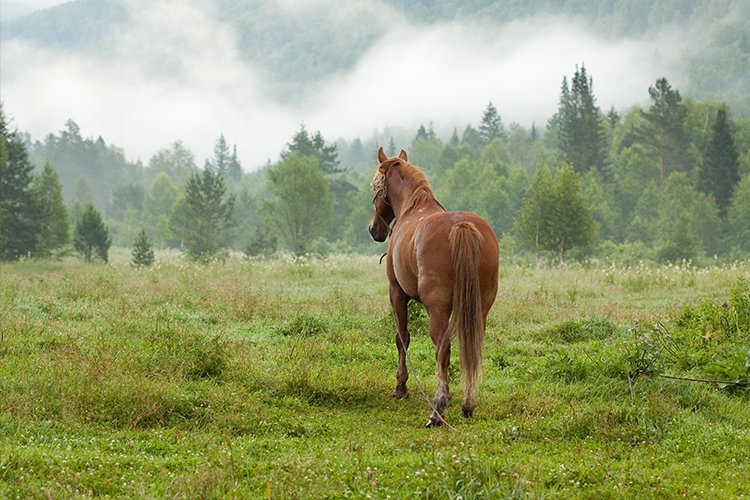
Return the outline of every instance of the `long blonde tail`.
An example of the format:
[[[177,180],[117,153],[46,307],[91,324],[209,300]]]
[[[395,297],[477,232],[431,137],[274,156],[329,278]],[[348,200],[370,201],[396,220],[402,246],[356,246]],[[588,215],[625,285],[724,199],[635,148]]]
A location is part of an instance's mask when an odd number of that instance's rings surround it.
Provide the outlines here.
[[[453,262],[453,297],[452,312],[448,327],[449,338],[459,337],[460,371],[465,393],[470,399],[473,395],[474,387],[481,373],[484,336],[484,331],[480,284],[478,270],[483,236],[472,222],[460,222],[453,227],[449,234],[449,241]]]

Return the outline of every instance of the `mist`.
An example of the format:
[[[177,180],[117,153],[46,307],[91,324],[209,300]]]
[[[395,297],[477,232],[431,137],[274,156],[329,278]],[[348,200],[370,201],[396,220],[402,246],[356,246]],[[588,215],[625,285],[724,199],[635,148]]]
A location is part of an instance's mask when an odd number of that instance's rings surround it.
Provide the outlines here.
[[[66,120],[74,119],[85,137],[101,136],[108,142],[124,149],[129,159],[147,162],[155,152],[180,139],[193,151],[199,164],[211,154],[214,142],[222,132],[230,144],[236,144],[244,170],[252,170],[270,160],[274,162],[303,122],[309,131],[320,130],[325,140],[370,138],[374,130],[389,126],[413,128],[431,123],[444,140],[456,126],[460,131],[468,124],[477,125],[487,102],[493,101],[505,124],[517,122],[529,128],[533,122],[541,129],[556,110],[563,75],[572,76],[577,64],[584,63],[593,80],[598,105],[605,111],[612,106],[620,110],[648,100],[647,88],[661,75],[680,86],[680,75],[674,73],[678,54],[664,49],[676,45],[665,35],[640,40],[625,39],[614,42],[598,38],[583,21],[573,18],[532,18],[501,25],[450,23],[414,26],[376,0],[348,8],[360,16],[371,14],[383,33],[350,70],[324,78],[293,102],[277,100],[274,89],[278,83],[261,68],[243,60],[237,46],[238,35],[230,25],[220,23],[208,2],[158,0],[145,9],[138,0],[127,3],[132,22],[111,34],[108,53],[71,53],[49,48],[42,49],[17,41],[4,42],[0,50],[0,83],[4,110],[19,130],[28,131],[36,141],[63,128]],[[281,4],[291,11],[298,8],[297,3],[286,0]],[[306,9],[329,4],[325,2],[305,2]],[[337,14],[343,23],[348,12],[338,9]]]

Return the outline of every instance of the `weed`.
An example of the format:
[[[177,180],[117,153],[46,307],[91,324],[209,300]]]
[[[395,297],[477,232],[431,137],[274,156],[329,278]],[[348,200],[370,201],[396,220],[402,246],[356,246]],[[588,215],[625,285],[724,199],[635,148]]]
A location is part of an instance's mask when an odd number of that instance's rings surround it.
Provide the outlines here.
[[[280,326],[275,329],[278,334],[285,336],[314,336],[326,333],[328,329],[327,323],[317,315],[307,314],[297,314]]]

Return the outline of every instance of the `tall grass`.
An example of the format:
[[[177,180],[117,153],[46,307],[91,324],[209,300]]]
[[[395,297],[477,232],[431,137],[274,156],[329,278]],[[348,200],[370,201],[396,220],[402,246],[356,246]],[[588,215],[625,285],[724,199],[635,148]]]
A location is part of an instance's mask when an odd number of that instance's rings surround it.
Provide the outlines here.
[[[422,429],[430,410],[415,382],[415,374],[430,396],[435,387],[434,353],[420,306],[412,306],[410,398],[398,402],[389,397],[395,381],[396,351],[384,269],[375,257],[342,256],[249,260],[233,255],[225,262],[197,266],[175,255],[159,254],[155,267],[130,269],[127,252],[112,252],[112,265],[85,265],[74,260],[0,264],[0,497],[136,496],[375,497],[664,496],[732,497],[750,494],[750,392],[742,387],[666,379],[661,374],[698,378],[740,370],[750,341],[750,290],[750,263],[698,269],[690,266],[605,268],[576,265],[559,268],[502,266],[498,298],[489,318],[484,373],[475,417],[462,420],[455,397],[445,416],[454,428]],[[458,395],[458,358],[454,348],[452,389]]]

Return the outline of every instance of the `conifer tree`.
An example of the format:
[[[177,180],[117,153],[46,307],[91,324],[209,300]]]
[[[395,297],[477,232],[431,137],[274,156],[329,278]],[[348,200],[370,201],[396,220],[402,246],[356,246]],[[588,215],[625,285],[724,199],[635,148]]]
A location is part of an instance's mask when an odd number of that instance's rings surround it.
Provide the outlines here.
[[[10,130],[0,106],[0,260],[15,260],[34,251],[37,241],[36,209],[31,188],[33,166],[28,157],[28,153],[24,144],[16,132]]]
[[[653,86],[649,87],[649,94],[653,103],[647,112],[642,112],[642,116],[645,120],[645,124],[637,133],[638,141],[648,150],[658,167],[658,186],[662,188],[668,175],[675,171],[689,171],[692,165],[692,161],[689,154],[689,141],[684,128],[684,123],[687,112],[679,92],[671,87],[666,78],[659,78]]]
[[[327,145],[320,132],[316,131],[311,138],[303,124],[298,132],[294,136],[291,143],[287,143],[287,149],[281,155],[282,162],[293,156],[310,156],[314,157],[318,160],[319,168],[326,174],[334,174],[342,172],[344,170],[339,166],[338,151],[335,144]]]
[[[700,167],[700,176],[699,188],[705,193],[712,196],[717,204],[720,213],[724,216],[731,201],[733,190],[739,179],[739,158],[736,148],[726,107],[720,107],[712,128],[711,139],[703,161]]]
[[[233,144],[233,150],[231,155],[229,159],[228,170],[227,168],[228,175],[232,180],[239,181],[242,177],[243,171],[237,155],[237,146]]]
[[[108,262],[108,251],[111,245],[111,239],[107,228],[103,221],[99,212],[91,203],[87,203],[83,208],[80,218],[75,227],[74,242],[75,249],[80,252],[86,262],[90,262],[96,257],[100,258],[103,262]]]
[[[214,146],[213,155],[210,159],[206,160],[205,170],[211,169],[220,175],[226,177],[229,173],[230,162],[231,160],[230,151],[223,134],[221,134]]]
[[[36,249],[36,255],[46,256],[68,244],[70,239],[68,213],[63,198],[61,185],[56,171],[50,164],[46,163],[41,174],[34,176],[32,183],[32,192],[37,211],[37,227],[38,231]]]
[[[560,147],[566,159],[573,167],[577,173],[584,173],[593,168],[598,168],[602,173],[607,161],[607,138],[603,125],[600,111],[594,100],[592,78],[586,74],[586,67],[582,65],[580,69],[577,67],[569,90],[566,76],[563,79],[558,112],[559,128],[559,139]]]
[[[207,169],[200,173],[193,174],[187,182],[184,198],[176,204],[170,224],[173,233],[185,243],[188,255],[194,260],[205,262],[218,254],[228,246],[232,239],[231,228],[231,217],[235,202],[234,195],[226,196],[226,188],[224,177],[211,169]]]
[[[490,101],[484,111],[482,117],[479,127],[479,135],[481,139],[482,145],[487,145],[494,139],[498,137],[505,138],[505,133],[501,118],[496,108],[491,101]]]
[[[143,228],[139,233],[133,245],[133,248],[131,254],[133,258],[131,265],[134,267],[147,267],[153,264],[155,260],[154,252],[150,240]]]

